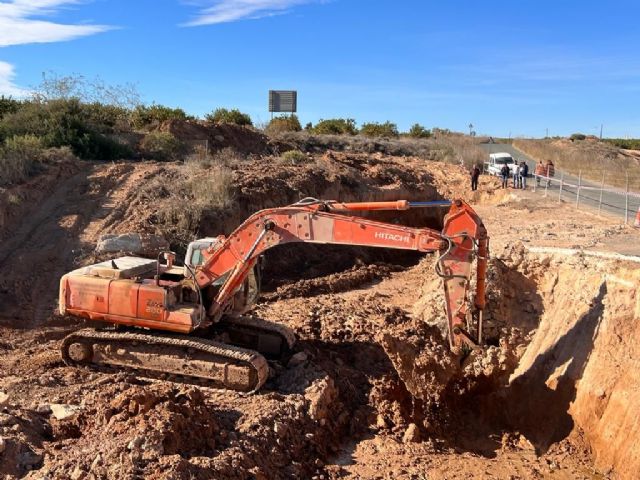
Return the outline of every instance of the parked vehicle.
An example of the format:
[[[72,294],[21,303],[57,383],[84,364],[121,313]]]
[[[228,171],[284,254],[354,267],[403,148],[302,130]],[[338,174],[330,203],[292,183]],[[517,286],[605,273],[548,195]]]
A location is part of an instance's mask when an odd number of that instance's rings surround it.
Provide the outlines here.
[[[511,176],[517,167],[517,165],[511,154],[503,152],[500,153],[493,153],[489,155],[489,160],[485,164],[485,172],[491,175],[500,176],[500,172],[502,168],[505,164],[509,166]]]

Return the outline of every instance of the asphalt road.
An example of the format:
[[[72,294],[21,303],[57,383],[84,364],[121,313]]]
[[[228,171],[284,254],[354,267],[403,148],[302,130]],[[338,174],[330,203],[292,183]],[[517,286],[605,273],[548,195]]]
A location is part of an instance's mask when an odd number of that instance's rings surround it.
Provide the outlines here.
[[[602,194],[602,211],[624,218],[626,203],[624,192],[620,194],[605,190]],[[536,161],[508,144],[483,144],[482,146],[487,152],[487,156],[491,153],[506,152],[511,154],[516,161],[526,160],[531,176],[535,170]],[[580,189],[580,206],[586,206],[597,209],[600,201],[600,184],[582,179],[581,185],[585,187],[594,187],[596,190]],[[560,177],[565,182],[572,185],[578,185],[578,177],[564,173],[556,169],[555,174],[555,179],[548,188],[547,195],[552,198],[560,198]],[[628,198],[628,221],[632,224],[640,207],[640,192],[631,192]],[[564,184],[562,188],[562,200],[568,202],[576,202],[577,187]],[[528,180],[528,188],[533,188],[534,180],[532,176]],[[544,181],[542,181],[538,191],[544,194]],[[621,189],[605,185],[605,189],[621,191]]]

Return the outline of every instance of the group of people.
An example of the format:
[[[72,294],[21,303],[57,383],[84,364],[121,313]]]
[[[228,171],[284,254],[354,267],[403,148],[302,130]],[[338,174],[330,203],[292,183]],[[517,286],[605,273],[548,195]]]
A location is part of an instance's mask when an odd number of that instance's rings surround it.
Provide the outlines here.
[[[529,171],[529,167],[525,161],[521,161],[519,164],[515,164],[513,169],[510,168],[508,164],[503,165],[500,171],[500,175],[502,180],[502,188],[507,188],[509,178],[511,175],[513,180],[512,184],[513,188],[518,189],[526,189],[526,183]]]
[[[512,170],[508,164],[504,164],[500,171],[502,183],[502,188],[508,188],[509,178],[512,177],[512,185],[514,189],[526,189],[527,185],[527,179],[529,172],[529,168],[525,160],[518,163]],[[536,166],[535,172],[537,185],[540,185],[540,177],[553,177],[555,173],[554,163],[550,160],[545,164],[540,160]],[[478,182],[481,171],[479,164],[475,164],[470,172],[471,178],[471,185],[472,191],[476,191],[478,187]]]

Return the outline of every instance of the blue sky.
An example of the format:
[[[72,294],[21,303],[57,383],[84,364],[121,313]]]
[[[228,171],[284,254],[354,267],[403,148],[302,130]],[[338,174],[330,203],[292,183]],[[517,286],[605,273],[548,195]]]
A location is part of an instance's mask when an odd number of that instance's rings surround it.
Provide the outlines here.
[[[39,83],[42,72],[96,76],[111,84],[135,83],[144,101],[179,106],[199,116],[220,106],[241,108],[259,122],[268,120],[267,93],[268,89],[298,89],[300,119],[304,122],[333,117],[353,117],[359,122],[392,120],[405,130],[414,122],[462,131],[472,122],[479,134],[543,136],[548,128],[551,135],[564,135],[579,131],[595,135],[603,123],[605,136],[640,136],[640,1],[515,1],[234,0],[0,0],[0,93],[18,95]]]

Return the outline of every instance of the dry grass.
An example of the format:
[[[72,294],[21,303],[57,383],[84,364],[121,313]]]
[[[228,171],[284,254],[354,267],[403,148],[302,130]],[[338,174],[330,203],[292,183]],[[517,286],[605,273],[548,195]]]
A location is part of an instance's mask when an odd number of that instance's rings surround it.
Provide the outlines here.
[[[456,163],[469,168],[476,164],[481,165],[486,161],[487,155],[486,151],[480,147],[478,139],[467,136],[459,135],[447,135],[430,140],[434,145],[439,146],[443,156],[442,160],[451,163]]]
[[[479,145],[479,139],[461,135],[442,135],[435,138],[414,138],[410,137],[390,138],[372,138],[360,135],[316,135],[305,132],[289,132],[278,136],[277,140],[294,146],[302,152],[315,153],[323,153],[328,150],[357,152],[358,153],[382,153],[386,155],[401,156],[411,156],[433,161],[441,161],[449,163],[462,164],[468,167],[476,163],[483,163],[487,154]]]
[[[42,142],[38,137],[31,135],[15,136],[6,140],[4,144],[0,144],[0,186],[9,186],[24,182],[29,178],[45,170],[45,165],[75,160],[76,158],[69,147],[49,148],[44,148]]]
[[[147,185],[144,193],[150,200],[150,204],[156,205],[156,227],[159,233],[165,236],[179,250],[186,247],[200,229],[201,222],[206,214],[227,209],[234,199],[233,182],[233,170],[227,165],[240,160],[233,151],[225,151],[215,156],[207,155],[191,155],[172,177],[170,186],[166,184],[167,177],[158,177]]]
[[[0,145],[0,185],[4,186],[22,182],[35,173],[36,173],[43,159],[44,149],[41,141],[38,137],[31,135],[15,136],[6,140],[4,145]]]
[[[306,154],[298,150],[291,150],[283,153],[279,158],[279,162],[285,164],[294,165],[306,163],[313,160],[309,158]]]
[[[630,189],[640,191],[640,157],[624,152],[620,149],[611,145],[593,140],[589,140],[572,142],[568,140],[518,140],[513,141],[513,146],[535,159],[544,161],[551,160],[557,168],[577,176],[581,173],[584,178],[601,183],[604,172],[605,184],[625,188],[628,174]]]

